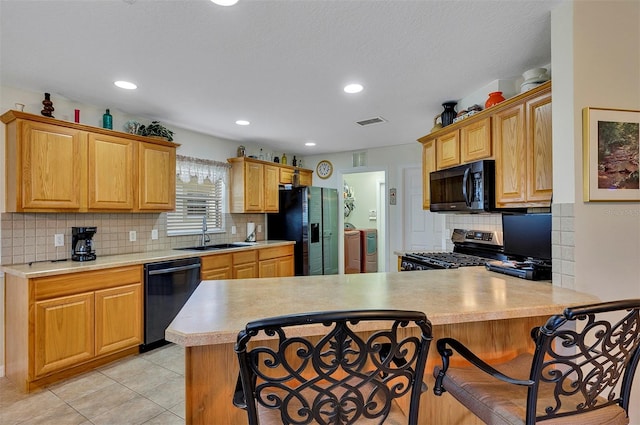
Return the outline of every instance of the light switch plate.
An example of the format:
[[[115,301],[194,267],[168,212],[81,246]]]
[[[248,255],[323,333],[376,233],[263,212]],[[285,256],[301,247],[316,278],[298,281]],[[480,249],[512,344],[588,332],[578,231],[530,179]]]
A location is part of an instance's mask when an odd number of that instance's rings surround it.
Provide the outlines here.
[[[234,224],[231,228],[231,234],[234,235],[237,233],[237,228]]]
[[[129,241],[132,242],[136,241],[137,237],[136,231],[133,230],[129,232]]]
[[[257,226],[257,233],[262,233],[262,226],[263,225],[259,224]]]
[[[157,240],[158,238],[158,230],[156,229],[152,229],[151,234],[151,239],[153,240]]]

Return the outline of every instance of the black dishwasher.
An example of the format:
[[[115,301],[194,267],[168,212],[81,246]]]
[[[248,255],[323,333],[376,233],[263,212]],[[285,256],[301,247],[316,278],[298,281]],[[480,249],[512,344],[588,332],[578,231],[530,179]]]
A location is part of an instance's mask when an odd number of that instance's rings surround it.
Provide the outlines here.
[[[146,351],[165,344],[164,338],[166,329],[176,316],[199,284],[201,263],[199,257],[180,259],[144,264],[145,280],[144,305],[145,311],[144,342],[141,346],[141,351]]]

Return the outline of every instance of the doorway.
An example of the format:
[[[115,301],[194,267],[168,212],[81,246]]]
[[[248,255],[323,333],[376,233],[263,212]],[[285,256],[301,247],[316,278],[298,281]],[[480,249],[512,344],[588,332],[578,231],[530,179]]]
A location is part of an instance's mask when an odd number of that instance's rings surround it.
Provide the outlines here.
[[[366,171],[354,173],[344,173],[342,177],[343,197],[343,224],[340,237],[344,241],[344,229],[351,228],[358,230],[375,229],[377,237],[377,272],[384,272],[388,270],[386,227],[387,206],[386,195],[386,171]]]

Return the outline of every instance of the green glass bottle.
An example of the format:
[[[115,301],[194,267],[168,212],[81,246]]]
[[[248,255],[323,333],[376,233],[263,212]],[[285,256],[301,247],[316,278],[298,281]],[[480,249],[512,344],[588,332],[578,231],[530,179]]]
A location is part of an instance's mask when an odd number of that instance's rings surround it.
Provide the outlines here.
[[[287,158],[285,153],[284,152],[281,158],[281,163],[285,165],[287,164]]]
[[[106,109],[106,113],[103,116],[103,128],[107,129],[111,129],[113,128],[112,123],[112,116],[110,113],[109,109]]]

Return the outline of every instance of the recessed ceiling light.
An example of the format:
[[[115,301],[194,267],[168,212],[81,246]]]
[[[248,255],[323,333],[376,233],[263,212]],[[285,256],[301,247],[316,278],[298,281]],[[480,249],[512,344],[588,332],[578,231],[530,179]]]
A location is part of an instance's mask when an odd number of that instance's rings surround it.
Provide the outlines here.
[[[343,88],[346,93],[354,94],[352,93],[358,93],[362,91],[363,90],[363,86],[362,85],[357,83],[352,83],[354,84],[349,84]]]
[[[237,0],[210,0],[214,3],[221,6],[230,6],[234,5],[239,1]]]
[[[115,85],[118,87],[129,90],[132,90],[137,89],[137,85],[133,83],[126,81],[115,81],[114,84]]]
[[[305,146],[311,147],[316,146],[316,143],[314,142],[309,141],[311,142],[307,142],[306,141]]]
[[[245,126],[249,125],[250,123],[249,121],[245,120],[237,120],[235,123],[238,125]]]

